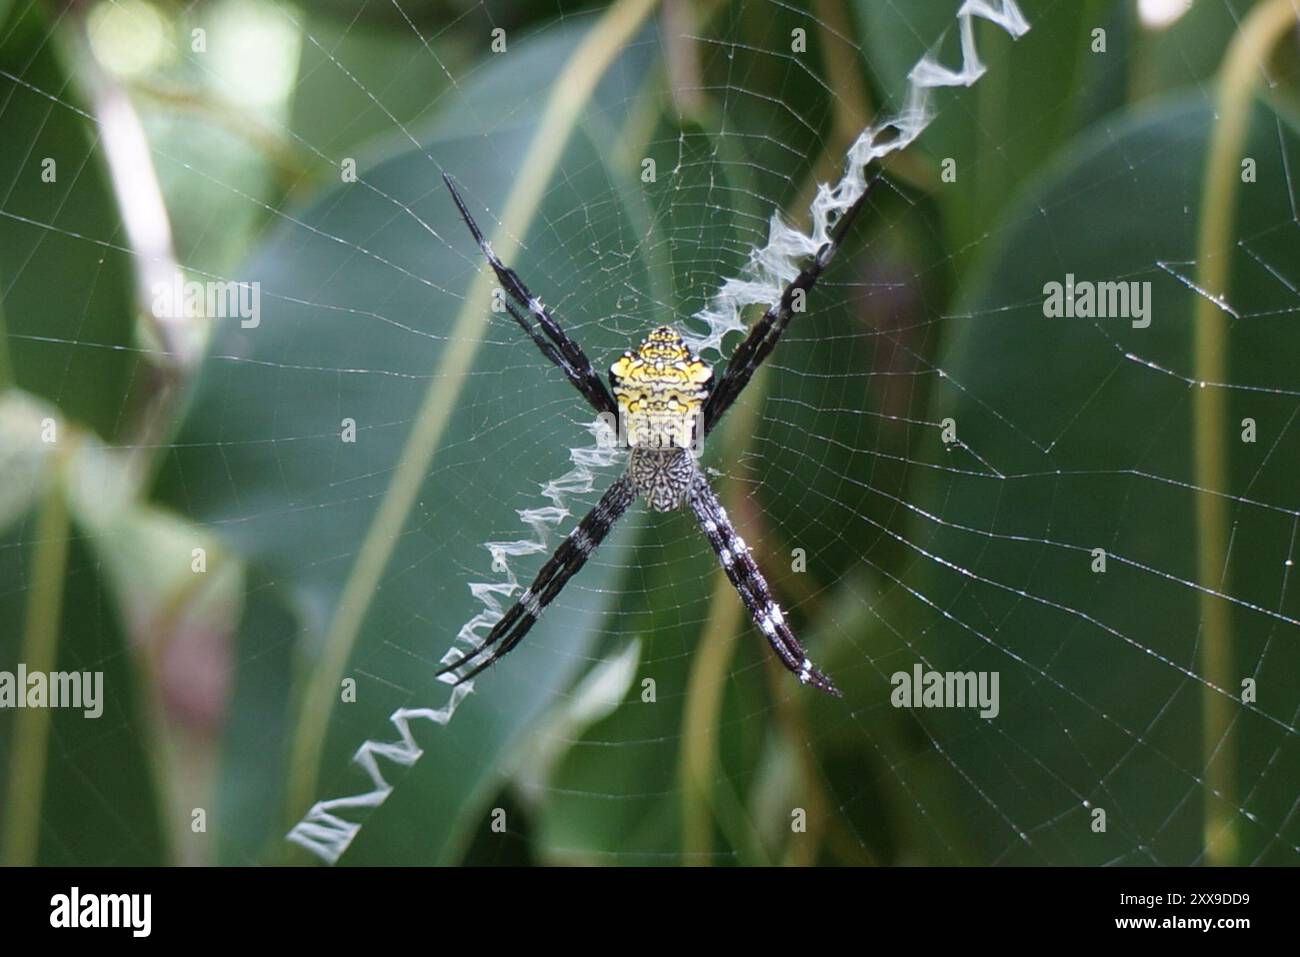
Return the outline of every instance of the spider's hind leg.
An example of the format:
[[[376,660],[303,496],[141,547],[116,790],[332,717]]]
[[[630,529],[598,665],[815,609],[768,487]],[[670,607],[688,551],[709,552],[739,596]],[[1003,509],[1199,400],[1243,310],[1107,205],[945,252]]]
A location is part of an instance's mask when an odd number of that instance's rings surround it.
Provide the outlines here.
[[[579,571],[633,501],[636,493],[627,475],[621,477],[607,490],[598,503],[577,525],[542,567],[531,584],[495,625],[481,643],[443,666],[435,675],[439,676],[459,671],[462,666],[472,665],[468,670],[459,672],[452,681],[455,685],[470,680],[516,647],[571,578]]]
[[[690,503],[699,524],[718,556],[723,568],[751,614],[755,622],[785,667],[803,683],[837,697],[843,697],[830,678],[813,665],[786,622],[782,611],[744,541],[733,527],[721,503],[702,472],[698,472],[689,492]]]

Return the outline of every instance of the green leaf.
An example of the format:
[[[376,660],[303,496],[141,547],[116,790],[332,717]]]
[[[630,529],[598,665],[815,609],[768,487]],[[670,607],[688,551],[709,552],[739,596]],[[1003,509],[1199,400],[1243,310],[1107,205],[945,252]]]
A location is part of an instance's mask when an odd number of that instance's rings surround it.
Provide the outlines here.
[[[940,161],[951,159],[955,164],[955,182],[937,181],[932,190],[945,211],[946,244],[961,270],[1005,205],[1089,119],[1122,100],[1115,88],[1122,90],[1128,22],[1111,0],[1090,0],[1068,4],[1020,2],[1031,30],[1016,41],[1001,27],[977,16],[972,18],[977,55],[987,71],[972,88],[938,88],[933,93],[934,120],[917,145],[934,166],[936,180]],[[900,110],[906,104],[909,70],[927,52],[950,70],[964,65],[957,3],[941,0],[903,4],[884,4],[861,0],[856,5],[858,27],[873,81],[881,93],[883,113]],[[1107,28],[1108,54],[1092,53],[1092,29]]]
[[[73,530],[61,483],[52,479],[42,505],[11,530],[0,549],[4,580],[11,584],[0,597],[0,620],[8,623],[0,635],[0,670],[14,675],[21,664],[30,672],[78,672],[99,686],[100,714],[90,717],[84,708],[34,708],[0,711],[0,765],[5,796],[0,817],[0,860],[13,864],[80,866],[157,864],[169,858],[165,823],[155,785],[155,756],[149,752],[150,729],[140,703],[144,698],[113,591],[105,584],[98,559],[86,538]]]
[[[125,243],[121,222],[98,152],[98,131],[59,57],[59,34],[52,32],[43,5],[27,4],[0,36],[0,141],[10,145],[0,153],[0,180],[9,184],[0,203],[0,280],[3,284],[7,358],[0,357],[0,375],[10,375],[14,384],[57,405],[66,416],[111,439],[122,425],[135,387],[133,278],[131,256],[119,248]]]
[[[1298,150],[1296,131],[1268,108],[1257,109],[1243,153],[1259,162],[1258,183],[1238,184],[1228,301],[1238,317],[1229,321],[1228,487],[1198,491],[1186,483],[1205,424],[1193,419],[1193,352],[1198,213],[1212,113],[1197,94],[1107,121],[1079,140],[1009,213],[976,269],[940,363],[954,387],[937,391],[930,419],[954,418],[961,447],[940,453],[936,435],[923,457],[947,463],[915,488],[908,540],[917,544],[912,582],[932,603],[915,603],[911,634],[924,634],[931,666],[1001,671],[1002,714],[991,724],[966,714],[932,711],[921,716],[961,775],[976,860],[1015,863],[1197,863],[1203,853],[1202,818],[1225,813],[1235,830],[1237,861],[1289,861],[1296,835],[1286,795],[1295,791],[1277,756],[1292,751],[1294,738],[1297,594],[1285,585],[1300,465],[1294,391],[1274,387],[1293,380],[1300,353],[1289,319],[1300,265],[1290,212]],[[1197,501],[1224,492],[1234,537],[1221,585],[1230,625],[1232,678],[1227,687],[1207,688],[1201,652],[1204,596],[1197,589]],[[1147,329],[1123,319],[1048,318],[1044,313],[1045,283],[1065,281],[1068,272],[1078,279],[1151,282],[1152,319]],[[1231,728],[1205,752],[1200,732],[1207,695],[1232,711]],[[1257,704],[1241,704],[1236,674],[1274,689]],[[1243,418],[1254,417],[1269,436],[1247,445],[1238,434]],[[1093,833],[1090,807],[1109,814],[1106,833]],[[1108,570],[1092,572],[1093,548],[1106,549]],[[1227,781],[1216,794],[1205,781]]]
[[[375,163],[275,229],[246,272],[263,283],[260,327],[220,327],[195,400],[161,485],[167,499],[213,527],[250,566],[237,702],[255,702],[274,688],[287,711],[262,708],[266,722],[237,717],[227,744],[231,774],[249,771],[248,751],[293,754],[296,742],[325,733],[322,772],[310,800],[358,794],[372,787],[350,762],[362,740],[396,738],[389,716],[399,707],[441,706],[449,689],[431,678],[460,625],[481,609],[467,585],[498,580],[484,543],[531,537],[514,512],[547,504],[538,487],[572,468],[568,450],[593,444],[584,426],[592,418],[565,380],[503,314],[491,312],[484,266],[439,178],[440,166],[455,176],[483,228],[600,364],[624,344],[646,310],[636,291],[652,288],[634,224],[619,211],[638,204],[637,166],[619,166],[607,140],[644,78],[644,49],[592,46],[589,31],[568,28],[513,47],[511,55],[490,61],[463,90],[455,111],[419,133],[421,142]],[[582,669],[619,566],[596,560],[502,667],[483,677],[446,730],[423,721],[412,727],[425,756],[408,773],[385,767],[401,785],[361,832],[347,861],[454,860],[467,846],[500,767],[539,714]],[[227,785],[228,853],[238,860],[273,846],[307,805],[276,781]],[[548,94],[537,92],[521,107],[521,77],[531,91],[547,91],[567,63],[611,55],[594,98],[571,129],[539,129]],[[637,28],[644,4],[623,4],[592,29]],[[589,264],[606,249],[633,250],[616,268],[593,276]],[[612,475],[597,475],[594,492],[567,498],[573,514],[585,513]],[[357,703],[339,704],[341,678],[357,680]],[[283,670],[290,647],[304,681],[292,683]],[[602,196],[611,197],[585,219],[570,215]],[[356,443],[341,441],[345,417],[356,420]],[[514,559],[525,581],[542,559]],[[376,575],[374,590],[355,591],[359,575]],[[351,616],[360,623],[354,641],[340,624]],[[412,474],[418,482],[407,503],[401,485]],[[537,198],[511,208],[511,195]],[[291,803],[289,815],[267,803]],[[509,231],[496,226],[504,209]]]
[[[707,608],[717,562],[707,550],[689,547],[699,534],[685,514],[655,518],[637,544],[636,555],[664,555],[652,565],[653,574],[636,573],[637,587],[625,589],[617,614],[606,627],[611,634],[643,636],[642,660],[629,697],[614,713],[587,729],[569,751],[550,780],[551,791],[537,812],[537,839],[548,859],[568,863],[603,863],[609,854],[626,863],[676,863],[681,847],[679,760],[688,677],[697,646],[700,619],[681,610]],[[643,702],[641,681],[654,681],[654,702]],[[612,781],[617,781],[617,800],[609,800]],[[623,565],[637,560],[629,553]]]
[[[120,431],[138,394],[132,266],[119,215],[99,154],[99,132],[61,58],[63,35],[41,6],[30,4],[6,20],[0,45],[0,81],[5,87],[0,110],[0,140],[17,147],[0,152],[0,171],[9,185],[0,208],[0,283],[4,290],[5,333],[0,375],[6,385],[2,410],[6,489],[0,509],[6,532],[3,554],[8,587],[0,603],[0,670],[13,673],[21,663],[32,671],[73,671],[102,676],[103,714],[93,718],[76,709],[5,710],[0,717],[0,765],[3,769],[1,853],[8,862],[72,865],[155,864],[171,858],[160,785],[162,754],[155,753],[148,672],[137,670],[137,648],[126,638],[124,598],[106,569],[98,527],[82,514],[70,490],[81,469],[81,452]],[[93,494],[108,498],[110,482],[102,473]]]
[[[396,30],[378,30],[353,22],[340,23],[323,14],[309,18],[303,29],[302,60],[294,89],[290,127],[300,140],[327,157],[357,156],[356,150],[377,139],[393,141],[402,135],[397,124],[410,125],[439,111],[453,75],[464,69],[459,48],[436,37],[426,40],[404,25]],[[401,149],[410,144],[403,140]]]

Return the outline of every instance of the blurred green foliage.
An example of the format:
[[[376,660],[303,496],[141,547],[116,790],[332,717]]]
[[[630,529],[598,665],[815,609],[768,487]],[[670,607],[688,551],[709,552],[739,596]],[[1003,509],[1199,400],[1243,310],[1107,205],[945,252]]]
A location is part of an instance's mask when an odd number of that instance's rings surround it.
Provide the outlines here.
[[[814,184],[837,177],[848,136],[903,103],[908,70],[927,49],[956,60],[955,0],[697,4],[683,36],[654,4],[273,3],[256,0],[177,6],[131,1],[125,25],[147,5],[165,29],[157,61],[129,77],[89,66],[96,6],[0,5],[1,278],[5,331],[0,425],[15,480],[4,495],[2,670],[46,647],[62,669],[104,669],[111,693],[103,719],[0,717],[4,794],[35,796],[40,806],[0,805],[0,856],[49,863],[305,861],[283,837],[311,801],[370,790],[352,758],[362,740],[395,740],[394,710],[443,704],[448,690],[430,677],[459,627],[481,608],[466,584],[493,578],[483,543],[518,538],[517,516],[588,438],[572,391],[475,289],[482,266],[439,180],[449,170],[490,232],[519,246],[510,259],[600,365],[653,324],[691,315],[764,239],[774,211],[802,224]],[[1032,31],[1017,43],[988,23],[976,29],[988,73],[974,87],[941,93],[937,118],[915,148],[892,162],[854,236],[771,363],[719,432],[707,461],[801,635],[846,691],[848,703],[812,698],[773,665],[685,515],[635,515],[448,726],[412,725],[422,756],[409,770],[382,765],[396,788],[352,843],[344,863],[1191,863],[1205,860],[1205,821],[1218,813],[1233,823],[1232,861],[1294,863],[1298,601],[1283,577],[1297,510],[1295,281],[1296,117],[1292,44],[1279,51],[1241,147],[1261,173],[1236,206],[1229,299],[1248,319],[1232,325],[1228,423],[1255,416],[1270,438],[1231,454],[1228,509],[1235,539],[1225,581],[1236,667],[1270,695],[1242,709],[1212,754],[1203,745],[1192,389],[1199,213],[1221,61],[1250,5],[1204,1],[1166,31],[1140,27],[1130,2],[1025,2]],[[94,95],[120,85],[141,116],[186,275],[260,281],[261,325],[215,322],[201,363],[172,379],[133,287],[139,259],[108,173]],[[1067,274],[1152,281],[1160,311],[1150,330],[1045,321],[1041,287]],[[1002,671],[1001,718],[891,708],[889,675],[920,660],[937,669]],[[278,34],[297,62],[280,97],[233,83],[227,63],[257,29]],[[52,415],[63,435],[54,454],[33,453],[30,437]],[[1104,583],[1086,570],[1096,545],[1113,553]],[[579,97],[568,125],[543,126],[557,102]],[[944,448],[933,422],[957,420],[960,445]],[[806,57],[788,53],[794,28],[811,34]],[[200,583],[187,571],[195,546],[208,556]],[[357,444],[339,442],[341,419],[356,419]],[[58,157],[58,182],[41,182],[44,156]],[[1095,806],[1111,814],[1107,834],[1089,828]],[[508,835],[491,832],[491,809],[506,809]],[[341,679],[356,681],[356,703],[339,704]],[[492,28],[506,29],[508,52],[490,52]],[[793,807],[808,811],[807,833],[790,831]],[[794,547],[806,550],[807,574],[789,571]],[[956,159],[957,183],[939,179],[942,159]]]

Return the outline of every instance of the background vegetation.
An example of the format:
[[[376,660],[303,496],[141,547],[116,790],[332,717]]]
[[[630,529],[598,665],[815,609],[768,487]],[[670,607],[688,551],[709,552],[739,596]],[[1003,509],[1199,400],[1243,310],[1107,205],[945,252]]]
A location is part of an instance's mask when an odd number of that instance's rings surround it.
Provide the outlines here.
[[[445,167],[518,245],[514,260],[598,358],[616,353],[653,321],[691,314],[763,237],[774,209],[802,224],[815,183],[837,177],[846,144],[879,113],[901,104],[908,68],[934,43],[952,61],[954,0],[707,3],[213,2],[0,0],[1,461],[0,668],[104,670],[110,700],[100,721],[67,712],[0,712],[0,861],[43,864],[268,863],[308,860],[282,838],[312,801],[368,789],[349,759],[363,739],[391,740],[394,709],[444,703],[433,666],[476,606],[465,583],[487,577],[482,542],[515,536],[513,520],[583,439],[576,401],[499,316],[437,175]],[[637,519],[447,728],[414,727],[423,754],[343,858],[347,863],[1293,863],[1296,855],[1298,603],[1283,570],[1297,522],[1296,145],[1295,32],[1243,33],[1258,3],[1204,0],[1167,28],[1143,26],[1133,2],[1024,0],[1033,31],[1019,44],[986,23],[976,33],[990,72],[972,89],[951,92],[919,145],[899,157],[808,319],[720,432],[709,462],[788,608],[852,704],[811,699],[772,666],[710,555],[677,516]],[[1041,285],[1066,273],[1154,281],[1163,311],[1149,333],[1044,322]],[[933,667],[1003,669],[1004,715],[994,727],[963,714],[899,712],[888,705],[888,675],[922,657]],[[264,289],[262,325],[157,322],[145,291],[177,263],[189,278],[256,278]],[[979,455],[1020,478],[991,486],[924,425],[951,414]],[[1100,585],[1066,542],[1098,543],[1135,558]],[[1228,571],[1198,567],[1198,541],[1232,538]],[[1232,323],[1188,283],[1224,290],[1248,321]],[[1268,438],[1237,452],[1235,423],[1251,414]],[[1242,674],[1270,689],[1256,709],[1234,703]],[[1258,159],[1259,183],[1239,189],[1238,158]],[[656,157],[665,189],[639,180],[641,157]],[[1235,449],[1191,441],[1219,422]],[[806,576],[784,572],[794,546],[812,556]],[[1088,806],[1110,808],[1110,832],[1091,832]],[[806,59],[787,54],[793,28],[811,35]],[[356,418],[358,446],[340,446],[338,420]],[[1191,379],[1240,384],[1199,399]],[[34,442],[46,417],[57,419],[58,443]],[[958,186],[939,179],[942,158],[958,158]],[[790,833],[790,808],[808,810],[808,833]],[[640,704],[643,675],[655,676],[658,704]],[[357,702],[339,704],[340,680],[357,680]],[[345,157],[356,158],[359,184],[339,180]],[[57,182],[42,182],[41,158],[57,157]],[[492,28],[506,30],[508,53],[490,52]],[[506,835],[489,829],[492,808],[507,810]],[[938,366],[959,390],[914,372]]]

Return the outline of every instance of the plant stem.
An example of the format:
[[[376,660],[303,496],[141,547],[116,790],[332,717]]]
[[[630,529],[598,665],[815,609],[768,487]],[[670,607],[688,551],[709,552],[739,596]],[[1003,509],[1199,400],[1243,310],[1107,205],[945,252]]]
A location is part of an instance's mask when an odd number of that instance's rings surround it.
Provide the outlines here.
[[[726,679],[739,637],[744,634],[743,607],[728,577],[719,569],[715,576],[706,622],[693,656],[684,705],[680,770],[685,863],[705,865],[710,863],[718,781],[724,772],[718,767],[718,727]],[[749,401],[737,403],[723,429],[723,460],[735,461],[742,455],[757,422],[761,402]],[[761,367],[749,384],[750,395],[761,395],[766,369]],[[721,492],[727,499],[733,498],[735,482],[727,481]]]
[[[21,658],[29,673],[49,674],[56,666],[70,525],[61,468],[55,468],[37,518]],[[22,708],[16,712],[4,817],[3,856],[0,861],[5,866],[33,866],[37,860],[42,802],[46,775],[51,708],[45,707]],[[26,695],[26,688],[18,688],[18,694]]]
[[[1221,591],[1226,570],[1229,520],[1227,499],[1222,496],[1230,481],[1227,462],[1228,402],[1222,384],[1228,380],[1228,316],[1219,303],[1226,301],[1229,286],[1235,206],[1235,188],[1259,70],[1276,43],[1296,21],[1295,0],[1269,0],[1253,8],[1226,53],[1220,80],[1216,122],[1211,135],[1204,183],[1197,249],[1198,283],[1205,294],[1196,300],[1194,342],[1195,391],[1192,422],[1197,496],[1196,514],[1200,592],[1202,697],[1202,741],[1205,791],[1203,833],[1205,858],[1212,865],[1232,864],[1238,851],[1235,787],[1235,744],[1229,730],[1239,706],[1227,689],[1238,686],[1233,666],[1231,622],[1228,604],[1212,593]]]

